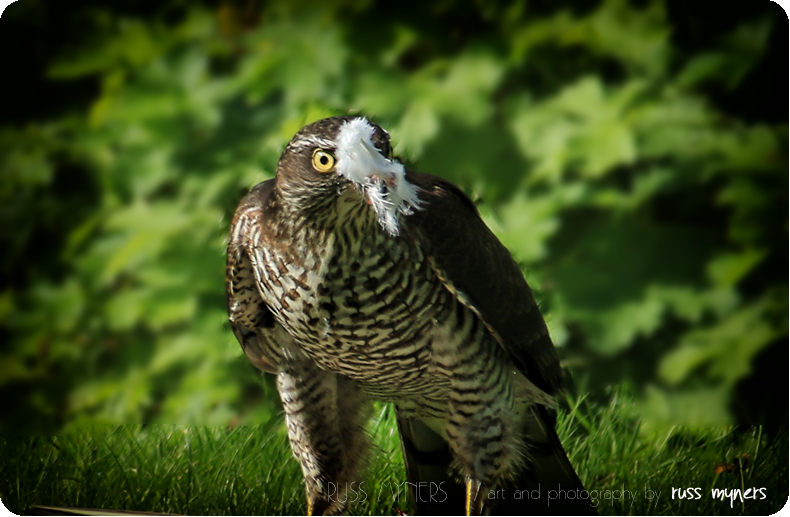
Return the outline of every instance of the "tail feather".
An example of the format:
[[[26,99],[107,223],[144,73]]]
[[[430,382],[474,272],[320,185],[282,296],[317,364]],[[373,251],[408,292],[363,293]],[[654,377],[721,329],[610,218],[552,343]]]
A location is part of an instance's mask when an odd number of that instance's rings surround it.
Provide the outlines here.
[[[554,420],[545,407],[538,405],[531,405],[523,422],[523,431],[527,447],[525,464],[510,482],[488,494],[484,512],[503,515],[539,514],[548,515],[597,515],[596,509],[589,503],[588,494],[570,462],[554,429]],[[465,487],[450,470],[452,455],[446,441],[420,420],[397,416],[404,459],[411,497],[418,515],[462,515],[465,509]]]
[[[505,486],[494,508],[494,512],[505,515],[532,513],[548,515],[597,515],[595,507],[590,504],[589,496],[567,456],[554,427],[555,420],[545,406],[533,405],[528,408],[526,417],[523,422],[523,431],[527,448],[527,462],[517,475],[514,481]]]

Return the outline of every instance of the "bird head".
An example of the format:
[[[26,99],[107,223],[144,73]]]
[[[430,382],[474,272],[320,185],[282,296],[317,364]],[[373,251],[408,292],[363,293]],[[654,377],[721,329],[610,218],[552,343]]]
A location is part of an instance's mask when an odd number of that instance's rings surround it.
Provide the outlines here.
[[[277,186],[285,194],[289,203],[299,204],[312,211],[336,207],[337,198],[350,190],[359,202],[367,204],[374,212],[382,228],[392,236],[399,235],[399,214],[408,215],[420,207],[418,188],[407,180],[405,167],[393,157],[389,135],[384,129],[365,118],[348,116],[323,119],[302,128],[287,145],[279,162],[277,172]]]

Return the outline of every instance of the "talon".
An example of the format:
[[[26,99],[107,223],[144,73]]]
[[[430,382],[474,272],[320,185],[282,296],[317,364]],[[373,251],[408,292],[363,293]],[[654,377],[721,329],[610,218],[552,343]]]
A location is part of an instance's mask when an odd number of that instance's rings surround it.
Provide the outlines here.
[[[483,505],[484,501],[483,496],[485,492],[480,481],[471,479],[467,479],[466,484],[466,501],[465,512],[467,516],[476,515],[483,515]]]
[[[322,499],[318,499],[314,500],[308,499],[307,506],[307,516],[311,516],[324,515],[325,512],[329,505],[328,501]]]

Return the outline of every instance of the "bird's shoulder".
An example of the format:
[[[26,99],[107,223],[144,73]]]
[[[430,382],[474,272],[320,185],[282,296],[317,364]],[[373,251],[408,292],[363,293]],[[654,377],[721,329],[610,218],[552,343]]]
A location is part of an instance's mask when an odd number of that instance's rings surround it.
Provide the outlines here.
[[[439,275],[451,291],[455,292],[460,300],[479,315],[520,370],[539,388],[550,394],[558,392],[562,386],[562,376],[558,357],[535,299],[519,267],[507,249],[490,230],[481,218],[474,204],[460,188],[440,177],[409,171],[406,178],[420,189],[421,207],[405,218],[410,228],[421,234],[428,255]]]
[[[227,253],[226,274],[226,294],[230,324],[235,335],[252,364],[261,370],[273,373],[277,370],[266,343],[282,333],[271,312],[261,297],[254,270],[257,266],[257,258],[253,250],[258,244],[260,235],[261,221],[274,189],[274,180],[268,180],[253,187],[238,205],[232,221]]]
[[[270,211],[273,199],[273,194],[275,190],[275,180],[271,179],[255,185],[242,199],[237,207],[232,220],[229,245],[234,246],[243,246],[252,225],[259,224],[264,218],[265,212]]]
[[[276,185],[276,179],[271,179],[255,185],[245,196],[238,205],[231,224],[231,229],[228,249],[230,253],[248,253],[252,260],[263,248],[275,251],[278,256],[293,258],[298,252],[293,245],[292,236],[281,223],[285,217],[281,213],[281,204],[278,200]]]

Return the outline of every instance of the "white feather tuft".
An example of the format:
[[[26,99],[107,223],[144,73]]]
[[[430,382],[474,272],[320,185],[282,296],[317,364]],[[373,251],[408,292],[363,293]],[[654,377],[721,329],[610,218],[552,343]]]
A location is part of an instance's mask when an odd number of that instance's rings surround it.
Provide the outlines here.
[[[365,194],[376,214],[380,224],[390,235],[395,236],[399,234],[398,214],[410,215],[414,209],[420,209],[419,188],[405,180],[405,167],[396,160],[384,157],[373,143],[374,127],[364,118],[356,118],[346,122],[341,128],[337,140],[336,156],[338,173],[350,180]]]

